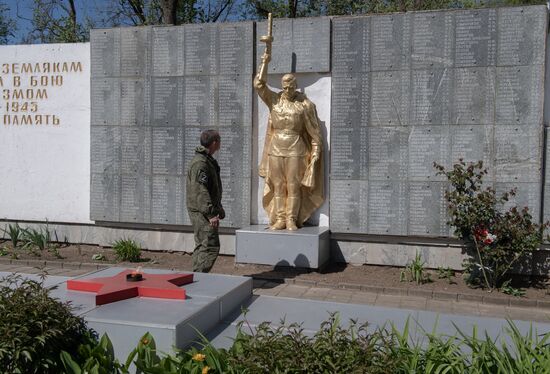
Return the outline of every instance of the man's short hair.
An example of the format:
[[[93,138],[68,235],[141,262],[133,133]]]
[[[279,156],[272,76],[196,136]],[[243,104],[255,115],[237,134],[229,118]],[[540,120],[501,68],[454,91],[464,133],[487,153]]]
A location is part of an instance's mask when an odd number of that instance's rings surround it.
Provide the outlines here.
[[[288,82],[296,84],[296,78],[294,74],[290,73],[286,74],[282,77],[282,82]]]
[[[220,136],[218,130],[214,130],[210,129],[212,130],[206,130],[201,133],[200,140],[200,144],[205,147],[207,148],[215,141],[220,141]]]

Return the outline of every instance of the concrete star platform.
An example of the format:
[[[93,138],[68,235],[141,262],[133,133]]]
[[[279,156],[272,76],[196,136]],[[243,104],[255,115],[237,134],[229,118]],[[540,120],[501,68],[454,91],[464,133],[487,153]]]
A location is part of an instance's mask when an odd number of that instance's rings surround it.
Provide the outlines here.
[[[141,337],[148,331],[152,334],[160,351],[171,352],[173,347],[183,348],[200,339],[198,331],[204,334],[212,330],[233,311],[240,311],[240,306],[250,299],[252,292],[252,279],[247,277],[194,273],[194,282],[185,285],[187,297],[185,300],[174,300],[143,297],[137,297],[99,306],[95,305],[95,293],[67,290],[67,278],[57,277],[59,282],[49,281],[50,285],[57,284],[57,288],[50,295],[64,301],[70,301],[76,309],[75,312],[86,320],[89,326],[100,334],[107,333],[114,345],[117,357],[124,361]],[[75,279],[86,279],[113,276],[126,269],[114,267],[90,273]],[[151,274],[167,274],[176,272],[157,269],[143,269],[143,272]]]
[[[97,305],[102,305],[135,297],[146,297],[168,299],[175,299],[186,300],[186,290],[183,286],[193,281],[193,273],[187,273],[161,274],[139,273],[140,277],[138,281],[131,281],[127,278],[135,274],[134,270],[127,269],[111,277],[106,277],[75,279],[68,280],[66,284],[68,290],[77,291],[94,292],[96,295],[95,300]]]

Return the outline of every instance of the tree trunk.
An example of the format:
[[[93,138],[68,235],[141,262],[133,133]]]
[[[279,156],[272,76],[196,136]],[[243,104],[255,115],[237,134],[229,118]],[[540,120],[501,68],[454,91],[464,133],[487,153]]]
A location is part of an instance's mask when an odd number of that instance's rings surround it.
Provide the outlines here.
[[[70,6],[69,12],[69,16],[71,23],[71,27],[74,40],[73,41],[75,42],[79,40],[79,38],[77,34],[77,28],[76,9],[74,1],[75,0],[69,0],[69,8]]]
[[[289,2],[289,18],[296,18],[297,14],[297,0],[288,0]]]
[[[178,0],[162,0],[161,2],[162,16],[162,23],[165,24],[170,24],[174,25],[176,24],[176,20],[177,6]]]

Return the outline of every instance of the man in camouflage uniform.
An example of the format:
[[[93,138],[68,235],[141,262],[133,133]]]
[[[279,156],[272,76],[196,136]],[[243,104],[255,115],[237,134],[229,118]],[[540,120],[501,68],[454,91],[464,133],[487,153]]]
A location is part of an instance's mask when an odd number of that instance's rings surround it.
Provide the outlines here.
[[[219,253],[220,245],[218,231],[219,221],[225,217],[225,212],[221,204],[222,188],[219,165],[212,155],[220,149],[220,136],[217,130],[207,130],[202,132],[200,139],[201,145],[196,148],[194,157],[189,165],[186,184],[187,201],[187,208],[194,230],[195,246],[193,254],[193,272],[209,272],[213,265]]]

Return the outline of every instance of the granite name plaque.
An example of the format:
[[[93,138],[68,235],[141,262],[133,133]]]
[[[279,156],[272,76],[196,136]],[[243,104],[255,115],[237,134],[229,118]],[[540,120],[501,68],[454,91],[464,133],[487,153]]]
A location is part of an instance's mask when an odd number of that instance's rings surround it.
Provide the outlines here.
[[[184,27],[185,39],[185,56],[186,61],[185,70],[185,75],[216,75],[218,72],[218,58],[219,50],[217,25],[213,24],[202,24],[198,25],[189,25]]]
[[[97,78],[100,77],[116,77],[120,76],[120,57],[121,51],[120,42],[121,34],[120,29],[106,29],[102,30],[90,30],[91,58],[91,75]]]
[[[105,125],[114,126],[119,124],[120,120],[120,104],[121,100],[120,93],[120,80],[117,78],[98,78],[91,81],[91,106],[93,110],[91,112],[91,126],[100,126]]]
[[[530,182],[541,181],[542,167],[541,161],[542,157],[542,128],[532,126],[528,127],[512,126],[497,126],[495,130],[495,170],[497,182]]]
[[[545,53],[544,43],[547,27],[547,17],[543,12],[541,6],[533,6],[531,7],[524,7],[502,8],[498,9],[498,16],[497,63],[499,66],[520,65],[544,65]]]
[[[370,66],[372,71],[388,70],[396,71],[409,69],[411,61],[411,45],[410,41],[411,31],[411,17],[407,14],[392,14],[390,15],[382,15],[378,17],[372,17],[370,24],[371,26],[370,32],[371,36],[371,40],[369,44],[371,48],[370,57],[371,55],[371,62]],[[366,32],[368,37],[369,30],[365,28],[363,32]]]
[[[452,89],[451,85],[452,79],[447,69],[439,69],[437,70],[412,70],[411,76],[410,119],[410,125],[446,125],[451,123],[451,109],[452,105],[451,101]]]
[[[121,131],[120,127],[114,126],[93,126],[91,129],[91,173],[102,174],[118,174],[121,170]]]
[[[365,218],[367,213],[368,195],[368,181],[349,180],[349,181],[335,179],[331,179],[330,188],[335,193],[331,194],[330,207],[330,226],[332,231],[339,232],[367,232],[367,221]]]
[[[332,23],[332,41],[333,45],[332,54],[332,68],[331,70],[333,78],[343,76],[348,76],[370,71],[370,55],[371,51],[370,44],[370,28],[371,18],[366,18],[351,17],[347,18],[335,18]]]
[[[151,28],[147,27],[135,27],[131,28],[120,28],[120,75],[124,77],[142,77],[150,75],[150,58],[151,42],[150,40]]]
[[[406,183],[397,181],[368,181],[368,188],[367,219],[368,232],[372,234],[389,235],[407,235],[407,230],[408,192]]]
[[[272,58],[267,71],[272,74],[326,72],[330,72],[330,18],[325,18],[273,19],[273,31]],[[256,22],[256,66],[260,65],[260,59],[265,49],[265,44],[259,40],[260,36],[267,34],[267,21]]]
[[[152,27],[152,75],[158,77],[166,77],[183,76],[185,71],[185,47],[184,28],[180,27],[166,26],[161,27]]]
[[[152,179],[151,216],[151,223],[160,224],[168,224],[174,225],[190,224],[185,205],[185,177],[181,176],[161,175],[153,175]]]
[[[497,50],[497,9],[481,9],[476,11],[464,12],[457,12],[455,15],[455,48],[454,67],[492,66],[496,64]]]
[[[408,235],[413,236],[448,236],[449,230],[447,225],[446,202],[444,196],[447,186],[446,182],[410,182],[408,194],[409,203],[408,216]]]
[[[101,172],[103,173],[91,173],[91,194],[90,205],[91,217],[95,217],[95,220],[101,221],[120,222],[120,191],[121,177],[119,173]]]
[[[151,101],[150,124],[153,126],[182,126],[184,117],[184,88],[184,78],[180,77],[153,77],[151,80]]]

